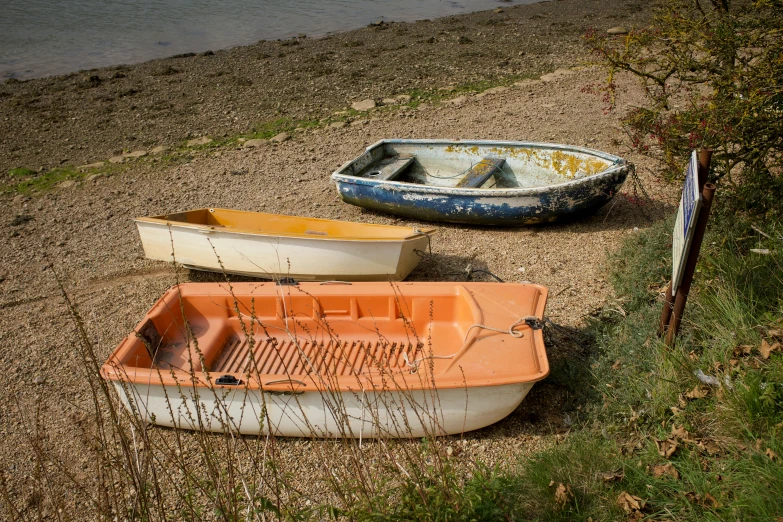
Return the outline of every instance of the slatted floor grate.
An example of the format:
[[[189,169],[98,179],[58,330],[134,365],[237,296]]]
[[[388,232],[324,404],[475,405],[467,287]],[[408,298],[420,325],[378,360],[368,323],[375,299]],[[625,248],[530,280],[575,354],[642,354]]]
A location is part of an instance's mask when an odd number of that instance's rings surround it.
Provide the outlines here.
[[[375,369],[393,370],[407,367],[403,353],[407,354],[408,361],[412,362],[420,356],[421,348],[420,344],[405,342],[375,342],[333,341],[314,343],[310,341],[298,340],[298,344],[289,339],[282,340],[272,339],[256,339],[253,349],[253,365],[249,357],[249,343],[247,338],[232,335],[225,344],[223,350],[210,369],[211,372],[242,373],[249,371],[262,374],[301,375],[313,372],[334,375],[351,375]]]

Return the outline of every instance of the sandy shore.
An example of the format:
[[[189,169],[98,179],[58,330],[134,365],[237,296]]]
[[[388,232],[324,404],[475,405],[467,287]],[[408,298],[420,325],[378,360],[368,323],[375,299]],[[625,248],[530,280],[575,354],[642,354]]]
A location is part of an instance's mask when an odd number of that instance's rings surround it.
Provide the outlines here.
[[[131,217],[205,206],[213,206],[380,223],[413,223],[341,204],[328,176],[335,168],[378,139],[392,137],[478,139],[520,139],[584,145],[626,157],[637,164],[639,175],[655,202],[641,208],[628,199],[632,185],[591,218],[548,226],[504,229],[440,225],[433,256],[413,272],[412,280],[453,280],[468,263],[489,269],[507,281],[531,281],[551,287],[548,316],[556,322],[577,327],[611,292],[602,267],[606,252],[616,248],[624,237],[646,227],[672,209],[672,191],[658,183],[651,162],[628,152],[616,112],[606,114],[600,97],[585,91],[605,77],[601,70],[577,67],[552,77],[484,95],[357,116],[343,128],[325,126],[295,133],[290,141],[253,148],[236,146],[190,151],[171,164],[146,157],[129,163],[121,173],[30,196],[3,193],[0,220],[5,240],[0,247],[0,343],[0,368],[7,379],[1,388],[0,463],[21,510],[37,509],[31,487],[31,452],[25,423],[39,404],[51,446],[71,464],[85,482],[91,480],[91,463],[80,439],[77,420],[90,405],[74,344],[74,330],[47,264],[53,263],[86,321],[100,357],[106,357],[175,278],[172,266],[145,260]],[[188,137],[243,133],[255,122],[274,117],[326,116],[358,99],[386,97],[419,88],[433,89],[493,75],[533,76],[560,67],[575,67],[585,56],[578,37],[588,25],[611,26],[643,19],[641,4],[564,0],[425,22],[372,27],[315,41],[269,42],[203,56],[162,60],[138,65],[0,86],[0,165],[6,168],[98,161],[126,149],[178,143]],[[501,463],[552,444],[565,427],[566,414],[579,416],[564,388],[546,380],[536,386],[520,408],[499,424],[471,434],[459,459]],[[284,439],[279,446],[281,458],[304,486],[314,483],[311,443]],[[550,346],[552,364],[581,364],[585,355],[577,348]],[[633,80],[619,77],[623,108],[641,102],[642,96]],[[82,499],[62,499],[72,510]],[[186,279],[209,277],[185,273]],[[168,66],[177,72],[159,75]],[[460,35],[472,43],[457,43]]]
[[[586,58],[580,38],[589,27],[601,30],[614,26],[638,24],[647,17],[648,3],[636,0],[618,3],[599,0],[565,0],[510,7],[499,1],[495,10],[414,23],[395,23],[369,27],[318,39],[300,38],[284,41],[269,41],[212,53],[158,60],[136,65],[105,68],[28,81],[6,81],[0,88],[0,174],[17,167],[48,170],[59,165],[79,165],[100,161],[125,151],[175,145],[189,138],[207,135],[218,137],[249,132],[260,124],[280,118],[299,119],[323,119],[361,99],[386,97],[490,79],[536,76],[559,67],[577,65]]]

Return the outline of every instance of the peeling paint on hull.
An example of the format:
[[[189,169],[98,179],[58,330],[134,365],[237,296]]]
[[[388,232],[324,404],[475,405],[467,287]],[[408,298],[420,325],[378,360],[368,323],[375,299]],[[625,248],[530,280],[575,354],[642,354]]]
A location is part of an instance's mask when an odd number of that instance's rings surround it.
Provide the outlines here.
[[[426,147],[440,146],[453,149],[498,144],[506,150],[512,150],[517,147],[527,150],[533,148],[562,155],[570,153],[592,156],[605,162],[608,167],[602,171],[561,183],[536,187],[512,188],[468,189],[379,180],[345,174],[348,164],[331,175],[344,202],[370,209],[421,220],[483,225],[504,225],[509,226],[547,222],[593,212],[608,202],[619,190],[632,166],[618,157],[587,149],[558,145],[515,142],[453,142],[426,140],[385,140],[370,147],[368,151],[389,144],[419,145]]]

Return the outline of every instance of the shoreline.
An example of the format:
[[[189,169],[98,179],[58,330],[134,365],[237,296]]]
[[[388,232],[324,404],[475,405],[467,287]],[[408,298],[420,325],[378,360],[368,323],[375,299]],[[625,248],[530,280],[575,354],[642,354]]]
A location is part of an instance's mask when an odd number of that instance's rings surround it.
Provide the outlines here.
[[[602,98],[585,88],[605,81],[604,70],[577,67],[501,90],[487,86],[528,76],[541,58],[549,70],[578,63],[584,56],[577,26],[565,34],[557,23],[584,17],[586,10],[565,12],[583,3],[567,0],[512,9],[518,17],[486,24],[504,13],[482,13],[424,24],[367,28],[320,41],[283,42],[194,57],[160,60],[129,68],[106,69],[67,77],[11,84],[12,95],[0,97],[1,121],[23,161],[12,158],[6,139],[1,144],[4,165],[35,165],[30,161],[63,158],[76,165],[107,158],[123,148],[133,151],[168,144],[175,148],[189,137],[212,136],[218,146],[197,145],[125,162],[105,176],[84,173],[79,180],[56,181],[33,195],[3,190],[1,218],[6,239],[0,248],[0,334],[7,349],[0,357],[0,369],[9,377],[0,394],[9,411],[0,420],[0,456],[9,471],[4,485],[21,517],[53,518],[59,509],[87,520],[101,518],[91,501],[100,475],[84,415],[94,407],[84,375],[82,354],[74,346],[74,325],[60,290],[65,291],[79,311],[97,357],[102,363],[168,287],[186,281],[223,282],[223,275],[189,271],[145,258],[133,218],[207,206],[368,223],[437,227],[431,252],[409,276],[408,281],[464,281],[467,267],[489,271],[506,282],[535,282],[551,289],[546,314],[553,322],[578,329],[605,303],[612,290],[605,269],[606,253],[674,210],[680,193],[659,179],[655,161],[626,147],[620,117],[627,108],[645,103],[643,91],[630,75],[618,75],[618,111],[606,112]],[[375,141],[389,137],[553,141],[603,150],[631,161],[652,202],[637,205],[633,178],[607,205],[591,216],[539,226],[487,227],[421,222],[374,212],[341,202],[329,174]],[[557,444],[578,412],[569,390],[552,378],[537,383],[518,409],[497,424],[446,440],[463,445],[450,462],[461,471],[476,462],[499,467]],[[333,447],[339,463],[343,446],[331,442],[281,437],[275,440],[275,464],[297,489],[317,503],[329,501],[319,455]],[[279,131],[278,118],[293,123],[304,104],[317,113],[308,119],[319,125],[293,132],[290,140],[241,146],[237,135]],[[495,54],[507,55],[516,32],[525,33],[537,24],[559,37],[526,49],[531,61],[498,67]],[[32,425],[52,455],[68,456],[49,472],[46,495],[37,487]],[[360,112],[347,109],[353,101],[421,93],[427,101],[417,106],[398,104]],[[153,437],[172,448],[179,439],[185,456],[199,456],[198,438],[187,432],[150,428]],[[587,355],[576,342],[549,349],[550,366],[564,368]],[[330,67],[334,72],[294,82],[309,67]],[[177,499],[178,483],[167,480],[160,489],[166,498]],[[101,101],[113,89],[135,88],[140,92]],[[235,80],[253,72],[253,86],[238,86]],[[608,17],[601,22],[608,27],[632,22]],[[252,54],[267,51],[286,54],[257,60]],[[475,34],[500,26],[504,30],[484,38]],[[173,74],[149,75],[167,67],[177,70]],[[439,50],[409,61],[425,49]],[[171,468],[155,463],[162,476]],[[381,53],[379,47],[406,46]],[[406,74],[387,81],[398,69]],[[512,67],[518,70],[485,78]],[[425,36],[436,43],[416,43]],[[460,45],[460,35],[473,41]],[[102,118],[110,123],[97,129]]]
[[[8,170],[20,168],[43,173],[59,166],[88,164],[127,152],[159,146],[175,147],[190,139],[207,136],[214,139],[256,133],[274,121],[322,121],[349,109],[353,102],[371,98],[377,101],[396,96],[437,93],[439,89],[479,87],[535,77],[561,67],[576,66],[587,58],[580,37],[590,27],[605,29],[620,24],[628,26],[645,22],[650,9],[643,2],[629,2],[621,6],[605,1],[562,0],[518,5],[424,21],[384,23],[314,39],[297,38],[281,41],[265,41],[220,51],[177,56],[62,75],[0,84],[0,133],[7,137],[0,145],[0,172],[7,176]]]
[[[312,39],[359,29],[375,22],[407,22],[470,13],[492,8],[493,0],[462,0],[458,2],[422,2],[415,0],[368,2],[360,0],[305,0],[297,2],[249,2],[245,0],[228,0],[217,7],[201,0],[190,3],[184,10],[175,2],[148,1],[140,11],[132,5],[108,5],[97,0],[78,0],[59,22],[61,28],[41,27],[43,0],[34,0],[24,9],[12,7],[4,23],[0,19],[0,47],[6,48],[0,63],[0,83],[10,78],[24,81],[122,65],[132,65],[182,54],[200,53],[253,45],[263,41],[287,40],[305,34]],[[542,0],[494,0],[495,6],[537,2]],[[64,27],[81,27],[78,37]],[[33,41],[28,41],[31,34],[40,36]],[[107,45],[95,45],[102,42],[112,42]]]

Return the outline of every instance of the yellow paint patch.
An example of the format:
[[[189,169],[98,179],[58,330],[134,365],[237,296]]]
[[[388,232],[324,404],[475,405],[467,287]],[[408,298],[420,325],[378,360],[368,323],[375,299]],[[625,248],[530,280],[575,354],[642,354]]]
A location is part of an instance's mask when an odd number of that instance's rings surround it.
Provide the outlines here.
[[[554,172],[563,178],[570,179],[595,175],[609,168],[609,163],[605,160],[593,157],[580,158],[578,155],[558,150],[551,151],[531,148],[507,147],[493,147],[486,150],[488,153],[508,159],[516,159],[531,163],[540,168]],[[480,155],[480,150],[478,146],[467,147],[456,145],[448,145],[444,150],[449,153]]]

